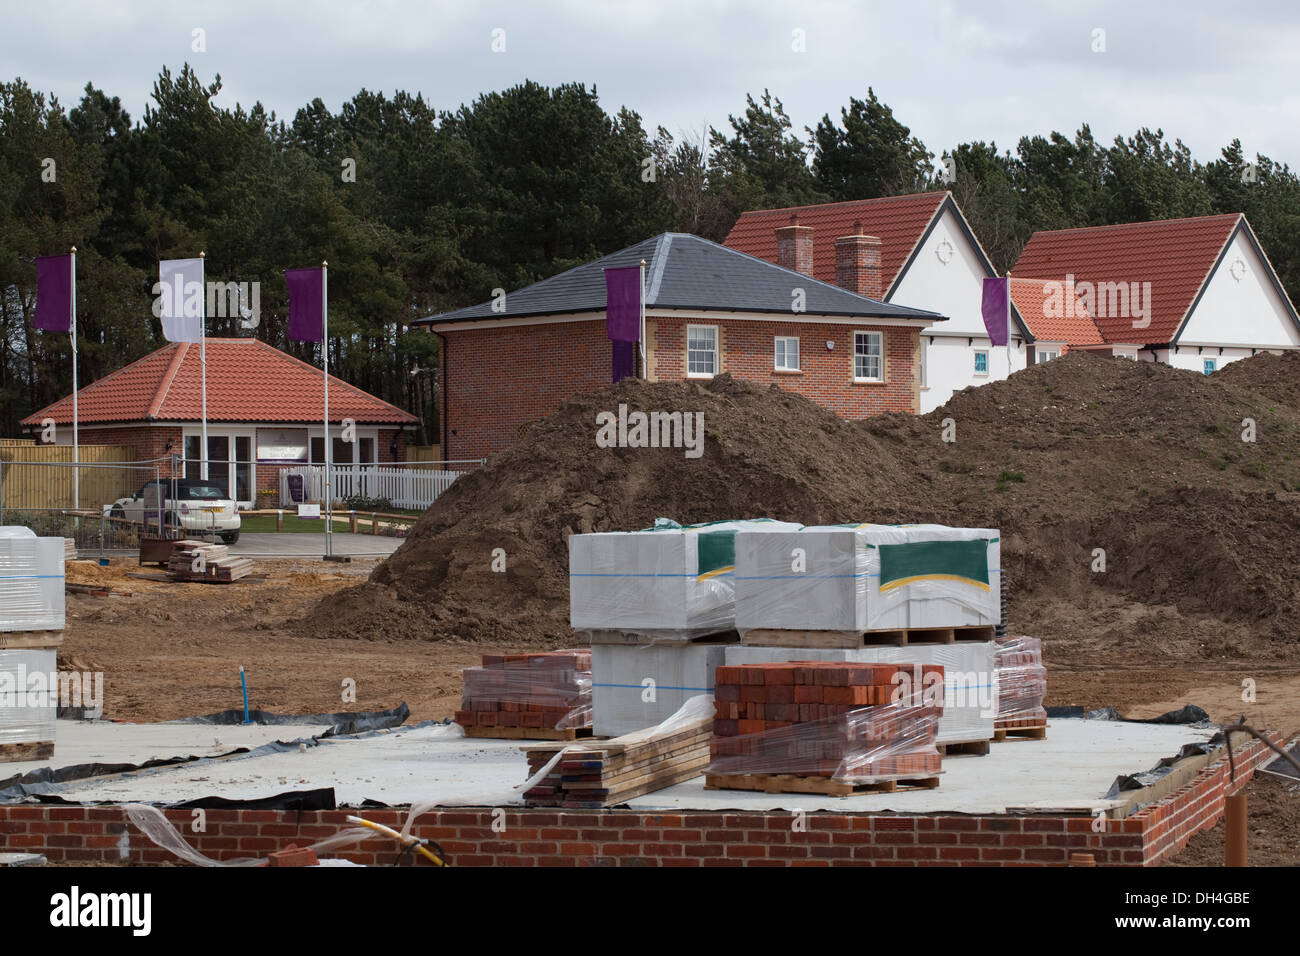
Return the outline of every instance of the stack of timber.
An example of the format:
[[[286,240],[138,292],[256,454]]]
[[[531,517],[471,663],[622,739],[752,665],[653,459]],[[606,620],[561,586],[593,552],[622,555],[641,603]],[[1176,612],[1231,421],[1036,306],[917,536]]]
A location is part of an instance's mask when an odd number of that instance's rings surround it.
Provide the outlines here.
[[[707,716],[682,722],[671,720],[660,726],[604,741],[565,745],[555,744],[526,747],[530,776],[539,772],[559,754],[549,773],[524,794],[528,805],[591,809],[604,808],[687,781],[703,773],[708,766],[713,720]]]
[[[251,574],[255,565],[250,559],[230,556],[228,546],[187,539],[175,543],[167,564],[167,574],[173,580],[210,583],[229,583]]]

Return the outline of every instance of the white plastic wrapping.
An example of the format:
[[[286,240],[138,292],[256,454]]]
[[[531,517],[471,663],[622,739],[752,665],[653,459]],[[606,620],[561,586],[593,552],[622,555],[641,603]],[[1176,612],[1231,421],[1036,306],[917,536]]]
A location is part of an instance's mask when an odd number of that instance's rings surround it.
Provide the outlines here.
[[[0,535],[0,632],[21,631],[62,630],[65,625],[65,543],[63,538],[42,538],[25,528],[6,527]]]
[[[814,661],[842,661],[858,663],[915,663],[923,665],[941,665],[944,669],[944,707],[938,723],[938,744],[991,740],[994,735],[998,704],[994,661],[995,645],[991,642],[960,642],[948,644],[915,644],[907,646],[878,646],[850,649],[823,649],[760,647],[732,645],[725,648],[726,665],[737,665],[805,660]]]
[[[712,695],[716,668],[725,663],[726,646],[699,644],[657,644],[653,645],[592,645],[592,686],[593,732],[596,736],[621,736],[655,726],[668,719],[691,699],[699,695]]]
[[[0,744],[54,742],[58,700],[57,653],[54,649],[0,649]]]
[[[986,626],[999,624],[1001,578],[999,533],[994,529],[953,528],[937,525],[887,525],[861,524],[810,527],[761,535],[744,532],[736,534],[736,627],[742,634],[751,629],[829,630],[851,631]]]
[[[571,624],[574,629],[654,631],[659,639],[686,639],[733,628],[735,619],[735,539],[738,532],[767,533],[798,530],[797,524],[759,519],[682,526],[661,518],[652,529],[630,532],[608,532],[571,535],[569,542]]]

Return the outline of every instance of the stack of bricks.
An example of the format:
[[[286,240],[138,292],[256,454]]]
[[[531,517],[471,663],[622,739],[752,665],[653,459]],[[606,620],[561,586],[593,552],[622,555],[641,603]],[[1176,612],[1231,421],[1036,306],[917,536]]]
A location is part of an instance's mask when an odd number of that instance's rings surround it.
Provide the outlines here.
[[[710,774],[786,774],[857,780],[938,773],[941,759],[935,743],[943,699],[943,668],[936,665],[791,662],[718,667],[715,678],[715,715]]]
[[[482,666],[462,670],[463,685],[461,709],[454,714],[456,722],[467,728],[528,728],[573,730],[591,727],[591,663],[589,650],[565,650],[551,652],[507,655],[483,655]]]
[[[1023,636],[995,638],[995,670],[998,689],[998,708],[995,724],[996,730],[1009,730],[1044,727],[1048,716],[1043,704],[1047,688],[1047,672],[1042,663],[1041,639]]]

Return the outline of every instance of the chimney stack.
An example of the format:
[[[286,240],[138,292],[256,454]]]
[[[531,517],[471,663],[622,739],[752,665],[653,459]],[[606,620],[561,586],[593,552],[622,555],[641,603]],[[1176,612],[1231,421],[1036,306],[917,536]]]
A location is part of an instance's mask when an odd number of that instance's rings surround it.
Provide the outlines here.
[[[881,255],[882,243],[879,238],[863,234],[862,224],[859,220],[854,227],[854,234],[835,239],[836,284],[845,290],[870,298],[879,300],[883,294],[881,266]]]
[[[777,265],[811,276],[813,275],[813,228],[797,225],[797,215],[791,214],[789,225],[775,229],[777,244]]]

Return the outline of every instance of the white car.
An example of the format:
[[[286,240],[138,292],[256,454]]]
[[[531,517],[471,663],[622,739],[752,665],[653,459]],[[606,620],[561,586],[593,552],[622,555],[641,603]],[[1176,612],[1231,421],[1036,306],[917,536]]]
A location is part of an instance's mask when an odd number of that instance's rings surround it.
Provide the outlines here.
[[[241,521],[235,502],[227,497],[217,484],[208,480],[191,478],[150,480],[132,497],[119,499],[108,508],[109,517],[127,520],[147,526],[157,527],[159,512],[165,528],[178,528],[189,534],[203,534],[218,535],[225,544],[233,544],[239,537]]]

